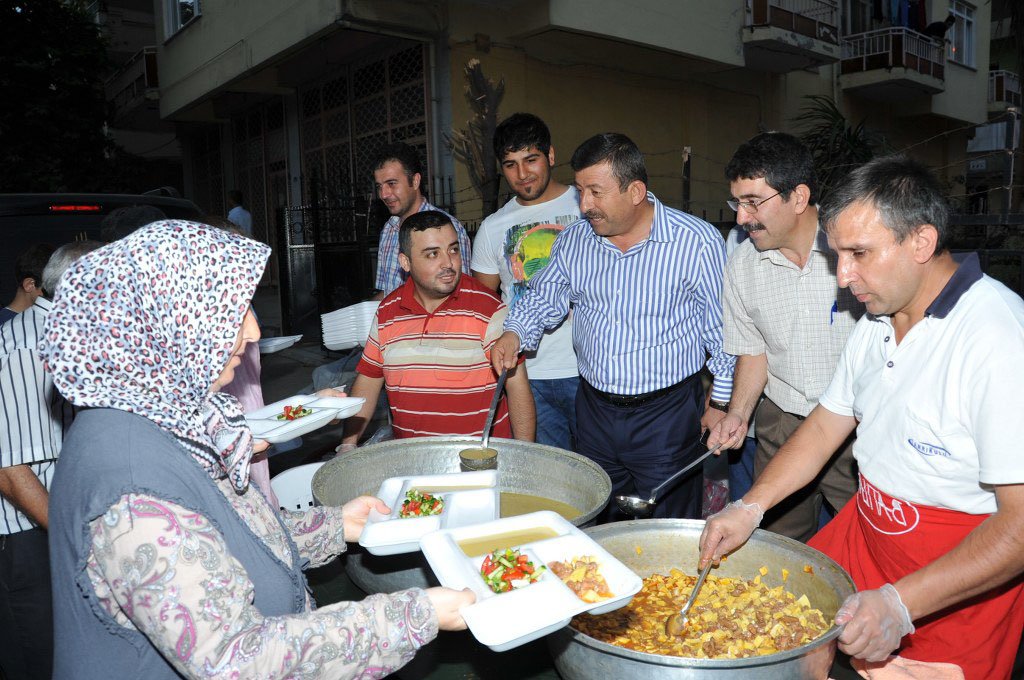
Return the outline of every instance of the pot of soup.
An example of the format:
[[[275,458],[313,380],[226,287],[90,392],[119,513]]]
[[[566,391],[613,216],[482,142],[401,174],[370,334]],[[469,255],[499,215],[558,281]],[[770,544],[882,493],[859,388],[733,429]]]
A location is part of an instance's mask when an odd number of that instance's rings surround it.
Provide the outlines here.
[[[689,595],[689,587],[678,587],[673,593],[671,584],[685,583],[691,587],[697,573],[698,543],[704,521],[675,519],[651,519],[616,523],[586,529],[589,535],[646,581],[643,589],[626,608],[595,617],[582,615],[547,639],[557,669],[564,680],[592,680],[599,677],[662,680],[695,680],[727,678],[750,680],[826,680],[833,661],[840,631],[833,623],[835,613],[855,588],[850,576],[829,557],[799,542],[758,529],[748,542],[710,573],[689,616],[693,628],[674,640],[663,634],[665,618]]]
[[[540,510],[554,510],[577,526],[588,526],[608,502],[611,490],[610,478],[597,464],[573,452],[529,442],[492,438],[489,445],[498,451],[497,466],[502,516],[520,515]],[[461,472],[459,452],[478,444],[480,439],[469,437],[433,437],[396,440],[363,447],[330,460],[317,471],[312,482],[313,497],[321,505],[339,505],[359,495],[376,494],[383,480],[393,477]],[[388,556],[373,556],[355,544],[349,544],[345,570],[354,583],[367,593],[390,592],[406,588],[439,585],[420,552]]]

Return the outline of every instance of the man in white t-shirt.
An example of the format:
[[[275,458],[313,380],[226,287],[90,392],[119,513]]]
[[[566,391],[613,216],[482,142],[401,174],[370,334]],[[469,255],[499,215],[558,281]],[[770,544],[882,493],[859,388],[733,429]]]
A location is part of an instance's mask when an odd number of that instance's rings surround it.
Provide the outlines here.
[[[240,190],[235,189],[228,192],[228,201],[230,209],[226,218],[236,225],[246,237],[253,238],[253,227],[252,214],[243,206],[243,196]]]
[[[899,156],[876,159],[855,171],[823,201],[818,215],[838,256],[837,282],[864,303],[868,313],[857,323],[841,355],[834,378],[807,419],[785,443],[745,497],[709,520],[701,540],[701,563],[716,559],[745,542],[765,511],[814,479],[842,441],[856,428],[854,451],[861,472],[858,494],[809,544],[829,555],[850,572],[859,592],[847,599],[836,615],[841,650],[864,661],[885,661],[893,651],[914,661],[956,663],[969,680],[1008,679],[1024,624],[1024,466],[1020,387],[1024,382],[1024,301],[1004,285],[982,274],[974,253],[958,263],[947,249],[949,211],[940,184],[925,167]]]
[[[472,275],[490,288],[499,291],[510,310],[526,289],[530,279],[547,265],[552,245],[562,229],[580,219],[577,190],[551,179],[551,171],[555,157],[548,128],[539,117],[526,113],[515,113],[497,126],[493,142],[495,152],[509,186],[516,195],[499,210],[484,220],[476,235],[473,247]],[[536,442],[570,450],[574,449],[575,431],[575,397],[579,382],[576,356],[573,350],[571,320],[568,316],[561,325],[545,333],[536,352],[528,353],[526,363],[536,406]]]

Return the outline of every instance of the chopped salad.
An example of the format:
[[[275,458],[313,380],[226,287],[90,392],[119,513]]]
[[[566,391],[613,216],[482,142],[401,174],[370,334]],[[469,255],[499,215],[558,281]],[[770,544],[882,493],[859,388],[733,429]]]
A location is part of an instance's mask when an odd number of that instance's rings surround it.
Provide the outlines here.
[[[406,497],[400,509],[399,518],[409,518],[433,516],[441,514],[444,508],[444,501],[441,497],[422,492],[416,489],[411,489],[406,493]]]
[[[521,553],[518,549],[509,548],[492,552],[485,557],[481,566],[480,572],[485,581],[492,591],[500,594],[524,587],[536,581],[546,569],[545,565],[535,566],[528,556]]]
[[[313,413],[313,410],[300,405],[298,406],[293,406],[287,405],[283,407],[283,412],[275,417],[278,420],[286,420],[290,421],[307,416]]]

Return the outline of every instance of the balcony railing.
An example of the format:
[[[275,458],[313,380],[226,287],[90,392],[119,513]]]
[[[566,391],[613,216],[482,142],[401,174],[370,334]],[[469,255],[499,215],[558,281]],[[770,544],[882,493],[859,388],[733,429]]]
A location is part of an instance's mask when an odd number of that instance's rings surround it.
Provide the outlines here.
[[[108,79],[105,85],[107,98],[114,106],[118,114],[135,105],[141,98],[158,98],[157,50],[155,46],[147,46],[134,55]]]
[[[834,44],[838,44],[838,12],[837,3],[832,0],[748,0],[748,27],[765,26],[772,26],[797,33],[802,35]]]
[[[1009,105],[1020,107],[1022,102],[1021,78],[1015,73],[1004,70],[998,70],[989,72],[988,89],[988,103],[999,103],[1003,102]]]
[[[929,37],[909,29],[900,27],[876,30],[847,36],[842,39],[841,73],[845,74],[883,69],[902,68],[944,80],[945,52],[942,45],[935,42]]]

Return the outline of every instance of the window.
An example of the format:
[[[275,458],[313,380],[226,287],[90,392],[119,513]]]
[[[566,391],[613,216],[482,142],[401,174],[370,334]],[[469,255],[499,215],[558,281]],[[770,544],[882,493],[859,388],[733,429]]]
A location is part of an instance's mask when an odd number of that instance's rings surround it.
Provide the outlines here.
[[[974,54],[975,50],[974,41],[975,37],[974,8],[966,3],[954,0],[950,2],[950,12],[955,18],[955,22],[947,34],[947,58],[951,61],[974,68],[975,62]]]
[[[845,11],[843,12],[844,34],[849,35],[870,31],[873,27],[872,22],[872,4],[871,0],[845,0]]]
[[[168,38],[173,35],[195,18],[201,14],[200,7],[200,0],[165,0],[166,21],[165,28],[165,33]]]

